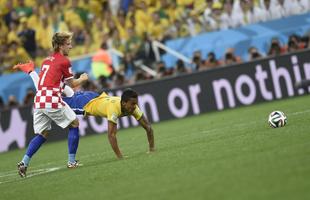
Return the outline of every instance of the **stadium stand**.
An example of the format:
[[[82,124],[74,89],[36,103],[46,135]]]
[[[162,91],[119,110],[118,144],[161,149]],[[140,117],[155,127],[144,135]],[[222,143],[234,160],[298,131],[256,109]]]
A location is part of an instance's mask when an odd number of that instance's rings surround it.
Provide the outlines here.
[[[24,62],[33,58],[38,67],[42,60],[51,50],[51,37],[54,32],[68,30],[74,33],[74,47],[70,56],[78,56],[87,54],[96,55],[102,51],[102,45],[106,49],[114,49],[123,55],[122,59],[118,62],[109,63],[97,66],[105,66],[108,71],[112,67],[112,72],[98,72],[93,83],[86,84],[85,88],[102,89],[102,87],[117,87],[122,85],[150,79],[208,69],[259,58],[265,56],[277,55],[309,47],[308,32],[304,35],[297,35],[302,32],[295,33],[285,40],[277,38],[270,38],[270,49],[254,45],[232,47],[228,45],[220,51],[208,48],[195,49],[193,51],[182,52],[191,59],[191,63],[187,63],[177,58],[169,59],[169,55],[165,55],[165,51],[160,51],[164,62],[158,62],[152,47],[152,41],[158,41],[178,50],[175,41],[179,40],[182,45],[190,38],[198,39],[208,33],[221,34],[230,34],[236,29],[246,26],[251,27],[272,20],[286,19],[294,15],[306,14],[310,12],[310,4],[308,0],[159,0],[64,0],[51,0],[45,1],[23,0],[1,1],[0,2],[0,71],[4,74],[12,72],[10,67],[19,62]],[[138,63],[146,65],[156,72],[156,77],[137,67]],[[84,63],[89,64],[88,60]]]

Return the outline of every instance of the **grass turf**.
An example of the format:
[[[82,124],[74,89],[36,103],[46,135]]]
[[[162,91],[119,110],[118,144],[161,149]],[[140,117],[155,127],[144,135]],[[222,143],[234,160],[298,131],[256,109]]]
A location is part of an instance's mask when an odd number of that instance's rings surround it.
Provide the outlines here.
[[[22,157],[25,150],[17,150],[0,154],[0,199],[87,199],[200,199],[215,199],[244,200],[269,199],[278,200],[295,199],[307,199],[310,195],[310,132],[309,128],[310,110],[309,106],[310,95],[251,106],[158,123],[153,125],[155,136],[156,152],[152,154],[147,154],[147,140],[143,129],[139,127],[119,131],[118,135],[119,145],[122,151],[129,158],[117,161],[107,140],[106,134],[85,137],[81,138],[78,153],[78,157],[84,165],[80,168],[71,170],[65,168],[67,156],[67,146],[66,141],[54,143],[46,143],[33,158],[28,173],[29,178],[23,179],[19,178],[16,171],[16,164]],[[287,114],[288,124],[283,128],[271,129],[267,123],[268,114],[274,110],[280,110]]]

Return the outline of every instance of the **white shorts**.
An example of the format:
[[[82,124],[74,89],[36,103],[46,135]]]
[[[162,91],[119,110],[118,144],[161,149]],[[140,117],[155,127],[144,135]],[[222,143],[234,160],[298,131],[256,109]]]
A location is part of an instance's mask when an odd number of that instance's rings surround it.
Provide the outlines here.
[[[56,109],[34,109],[33,118],[33,123],[34,131],[36,134],[40,134],[44,131],[47,130],[51,130],[51,124],[53,120],[58,126],[64,128],[68,127],[71,123],[73,121],[77,118],[76,115],[72,109],[66,104],[62,108]]]

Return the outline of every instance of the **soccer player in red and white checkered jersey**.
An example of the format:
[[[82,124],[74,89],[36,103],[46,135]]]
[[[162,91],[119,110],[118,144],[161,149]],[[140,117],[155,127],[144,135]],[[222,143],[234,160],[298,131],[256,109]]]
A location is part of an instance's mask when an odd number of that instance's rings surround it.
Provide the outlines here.
[[[66,85],[65,85],[63,93],[63,100],[74,110],[77,115],[94,116],[107,118],[108,122],[108,135],[109,141],[113,150],[118,158],[121,159],[128,156],[123,156],[118,146],[116,135],[117,133],[117,122],[120,117],[129,116],[133,116],[146,131],[147,137],[149,144],[149,151],[146,153],[151,153],[155,151],[154,139],[153,130],[150,124],[137,104],[138,100],[138,93],[128,88],[124,90],[121,97],[109,96],[104,92],[100,95],[98,93],[91,91],[82,91],[74,92],[73,89]],[[36,88],[39,83],[39,77],[36,71],[34,71],[34,63],[26,63],[24,64],[19,64],[14,66],[13,69],[20,70],[28,74],[31,78]]]
[[[21,177],[25,177],[27,168],[32,157],[46,140],[48,134],[48,130],[50,130],[52,121],[53,121],[59,126],[63,128],[69,127],[68,143],[69,155],[67,168],[74,168],[78,166],[78,163],[75,159],[75,155],[77,150],[79,139],[79,132],[78,130],[79,122],[74,111],[61,99],[62,86],[64,82],[73,88],[80,85],[88,79],[88,75],[85,73],[81,75],[78,79],[73,78],[70,61],[67,57],[72,46],[71,43],[72,33],[66,32],[58,32],[53,35],[52,42],[54,53],[43,61],[39,78],[38,90],[37,91],[34,102],[34,112],[33,117],[34,129],[36,136],[32,139],[22,160],[18,165],[18,172]]]

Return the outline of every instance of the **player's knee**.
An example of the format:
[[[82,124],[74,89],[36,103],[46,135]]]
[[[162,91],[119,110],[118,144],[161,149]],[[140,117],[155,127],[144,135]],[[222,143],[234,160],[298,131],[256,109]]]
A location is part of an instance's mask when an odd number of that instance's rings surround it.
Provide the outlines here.
[[[69,125],[74,128],[75,128],[79,126],[79,120],[77,118]]]

